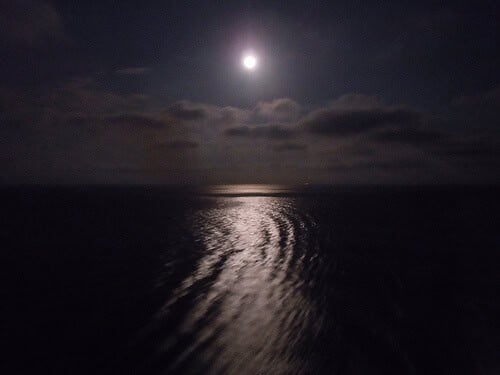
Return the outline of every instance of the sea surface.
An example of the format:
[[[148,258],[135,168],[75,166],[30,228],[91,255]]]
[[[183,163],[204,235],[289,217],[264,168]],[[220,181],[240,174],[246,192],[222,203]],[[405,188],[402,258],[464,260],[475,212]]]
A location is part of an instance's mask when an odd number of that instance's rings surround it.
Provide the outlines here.
[[[337,187],[241,185],[188,189],[151,186],[123,187],[5,187],[0,189],[0,372],[4,374],[494,374],[500,373],[500,189],[487,187]]]

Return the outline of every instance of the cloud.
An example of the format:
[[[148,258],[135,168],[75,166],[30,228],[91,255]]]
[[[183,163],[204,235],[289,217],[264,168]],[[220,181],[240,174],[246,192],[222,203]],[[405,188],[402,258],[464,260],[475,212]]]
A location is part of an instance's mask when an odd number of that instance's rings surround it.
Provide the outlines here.
[[[291,129],[287,129],[280,125],[259,125],[252,127],[246,126],[242,126],[230,128],[225,131],[225,135],[233,137],[254,138],[263,138],[273,140],[287,139],[293,137],[293,132]]]
[[[32,0],[0,0],[0,22],[1,26],[0,37],[6,41],[28,45],[34,45],[49,39],[58,40],[68,39],[65,34],[61,17],[55,8],[50,4],[44,1]]]
[[[143,75],[149,72],[150,69],[146,67],[128,67],[130,68],[126,68],[120,69],[115,71],[116,74],[121,75],[132,76]]]
[[[245,126],[253,127],[258,124],[269,127],[269,124],[283,124],[285,125],[295,123],[301,112],[301,106],[293,100],[286,98],[281,98],[267,102],[259,102],[254,108],[246,108],[226,106],[220,106],[203,103],[198,103],[185,100],[175,102],[163,110],[163,114],[172,119],[193,124],[198,123],[209,122],[212,127],[219,128],[224,128],[230,126],[238,127]],[[261,131],[257,130],[255,135],[266,133],[266,130]],[[244,133],[245,129],[240,131],[234,131],[234,134]]]
[[[299,151],[303,151],[307,149],[307,145],[303,144],[293,143],[283,143],[278,145],[277,145],[272,149],[277,152]]]
[[[396,143],[417,146],[431,144],[443,140],[447,136],[443,133],[438,131],[415,128],[392,128],[390,129],[383,129],[371,135],[371,139],[383,143]]]
[[[175,140],[170,142],[162,143],[158,146],[166,149],[178,150],[185,149],[194,149],[200,146],[197,142],[196,142],[188,140]]]
[[[500,145],[498,142],[481,140],[461,140],[453,139],[440,144],[436,147],[430,149],[429,151],[435,155],[450,158],[467,158],[471,159],[478,158],[496,158],[500,162]]]
[[[267,102],[259,102],[254,109],[254,114],[257,119],[261,119],[275,121],[289,121],[294,120],[298,118],[301,112],[301,106],[296,102],[288,98],[282,98]]]
[[[141,95],[125,95],[103,89],[91,79],[76,79],[50,91],[17,94],[9,89],[0,90],[1,119],[10,126],[0,127],[0,141],[5,154],[13,157],[0,159],[7,181],[26,179],[50,181],[64,181],[78,177],[78,181],[106,182],[111,181],[211,182],[215,183],[251,181],[280,182],[309,181],[313,183],[357,183],[443,181],[451,176],[465,182],[476,168],[475,180],[487,179],[499,165],[498,133],[473,136],[445,130],[449,122],[431,122],[433,118],[411,108],[386,105],[378,98],[355,94],[345,95],[319,108],[306,109],[290,100],[282,99],[258,103],[252,107],[228,107],[180,100],[162,108],[147,105],[149,100]],[[263,118],[280,117],[280,122]],[[300,113],[288,117],[299,108]]]
[[[166,126],[166,123],[149,115],[139,114],[119,114],[105,117],[102,121],[106,124],[122,126],[128,126],[140,128],[161,128]]]
[[[186,101],[178,101],[167,108],[164,113],[170,116],[175,119],[186,121],[193,121],[205,119],[207,116],[207,112],[204,107],[192,102]]]
[[[429,165],[428,161],[421,159],[411,159],[405,158],[407,159],[379,160],[365,160],[350,162],[337,162],[330,165],[328,169],[339,171],[351,171],[369,170],[373,171],[380,170],[385,172],[390,171],[394,171],[425,168]]]
[[[420,124],[421,115],[417,112],[413,110],[405,108],[394,108],[386,107],[354,109],[339,109],[335,108],[325,108],[314,111],[307,116],[301,123],[302,127],[308,132],[320,135],[329,136],[347,136],[359,134],[370,130],[387,126],[396,126],[405,127]]]

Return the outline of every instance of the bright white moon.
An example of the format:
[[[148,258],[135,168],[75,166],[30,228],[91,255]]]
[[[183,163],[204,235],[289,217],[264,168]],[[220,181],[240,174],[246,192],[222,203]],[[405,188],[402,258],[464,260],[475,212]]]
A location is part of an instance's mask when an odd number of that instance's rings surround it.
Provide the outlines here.
[[[245,55],[242,60],[243,64],[244,67],[249,70],[253,70],[256,68],[257,64],[257,58],[253,55]]]

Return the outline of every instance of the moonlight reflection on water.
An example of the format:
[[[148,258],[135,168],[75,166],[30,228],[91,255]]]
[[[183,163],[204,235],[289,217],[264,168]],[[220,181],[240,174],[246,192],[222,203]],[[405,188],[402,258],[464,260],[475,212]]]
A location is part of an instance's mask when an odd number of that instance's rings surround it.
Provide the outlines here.
[[[14,353],[12,364],[29,373],[46,365],[50,373],[101,373],[180,374],[364,374],[451,373],[455,374],[494,373],[498,365],[498,288],[497,251],[499,247],[497,189],[394,188],[330,189],[247,185],[242,187],[220,186],[197,193],[156,188],[14,189],[4,191],[4,242],[10,250],[2,253],[8,282],[14,285],[5,296],[6,340]],[[87,353],[87,365],[74,370],[82,353]],[[66,202],[58,206],[50,202]]]
[[[473,304],[470,295],[462,294],[456,286],[467,267],[466,263],[456,263],[456,255],[450,255],[447,249],[454,248],[447,216],[435,220],[432,229],[426,224],[427,210],[441,202],[433,199],[427,208],[409,203],[416,215],[413,224],[399,221],[407,212],[394,211],[393,205],[403,206],[408,193],[385,195],[368,191],[354,194],[339,192],[318,197],[303,195],[287,196],[291,188],[246,185],[242,187],[222,186],[210,189],[185,211],[182,227],[165,251],[166,268],[159,291],[165,291],[167,298],[147,329],[145,341],[159,343],[147,353],[155,353],[148,366],[160,373],[239,373],[243,374],[366,373],[377,369],[386,374],[412,373],[418,368],[426,370],[437,367],[465,374],[475,366],[473,357],[464,354],[478,322],[468,314],[463,304]],[[175,284],[172,277],[183,269],[182,275]],[[441,229],[440,236],[435,236],[436,224]]]
[[[203,287],[182,324],[169,340],[172,345],[176,345],[176,337],[196,336],[196,340],[187,346],[170,368],[175,369],[190,357],[193,352],[201,351],[201,356],[213,364],[212,370],[216,372],[223,369],[229,373],[246,372],[276,371],[280,373],[289,373],[297,370],[293,351],[300,340],[304,330],[311,330],[313,322],[310,318],[314,310],[307,298],[303,293],[300,273],[311,254],[302,253],[300,247],[304,240],[304,226],[312,226],[307,217],[300,217],[294,208],[292,201],[269,197],[242,197],[208,210],[195,213],[192,219],[192,228],[195,239],[201,243],[205,251],[194,272],[184,280],[162,312],[161,319],[168,319],[168,309],[200,285]]]

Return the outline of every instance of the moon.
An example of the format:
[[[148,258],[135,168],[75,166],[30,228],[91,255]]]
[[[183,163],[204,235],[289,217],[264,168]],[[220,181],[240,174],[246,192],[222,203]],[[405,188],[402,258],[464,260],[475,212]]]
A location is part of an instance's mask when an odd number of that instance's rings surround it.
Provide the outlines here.
[[[255,70],[257,66],[257,58],[255,55],[251,54],[247,54],[243,56],[242,63],[245,69],[250,70]]]

